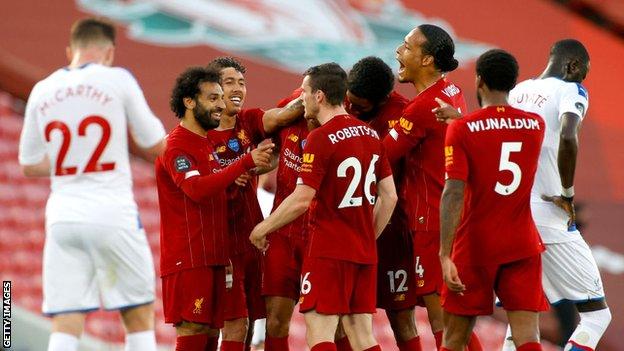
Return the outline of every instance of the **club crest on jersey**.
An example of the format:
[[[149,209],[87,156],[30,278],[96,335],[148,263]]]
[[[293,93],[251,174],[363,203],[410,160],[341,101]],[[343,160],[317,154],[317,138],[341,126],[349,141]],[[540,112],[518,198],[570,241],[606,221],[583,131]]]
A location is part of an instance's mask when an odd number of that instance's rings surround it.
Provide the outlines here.
[[[245,131],[246,130],[240,130],[237,134],[237,136],[243,146],[245,146],[251,143]]]
[[[239,152],[240,150],[240,145],[237,139],[235,138],[233,138],[228,141],[228,147],[235,152]]]
[[[201,314],[202,305],[204,300],[203,296],[202,298],[198,299],[195,299],[194,305],[195,307],[193,311],[194,314]]]
[[[582,118],[584,116],[585,112],[585,107],[582,103],[578,102],[574,104],[576,108],[579,112]]]
[[[189,159],[187,157],[183,156],[179,156],[175,159],[174,164],[174,166],[177,172],[184,172],[188,171],[191,167],[191,163]]]

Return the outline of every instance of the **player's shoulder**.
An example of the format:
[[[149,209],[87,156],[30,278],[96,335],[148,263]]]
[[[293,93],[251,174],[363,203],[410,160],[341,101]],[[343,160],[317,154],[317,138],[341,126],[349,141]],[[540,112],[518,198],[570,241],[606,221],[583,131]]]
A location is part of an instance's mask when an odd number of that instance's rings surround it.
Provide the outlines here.
[[[237,116],[237,119],[240,119],[244,121],[248,120],[250,118],[256,117],[264,115],[264,110],[263,110],[259,108],[247,108],[245,109],[241,109]]]
[[[576,82],[571,82],[560,80],[560,88],[559,88],[562,93],[562,96],[578,96],[588,100],[589,98],[587,89],[580,83]]]
[[[404,96],[396,91],[392,91],[388,99],[388,103],[390,103],[394,106],[400,106],[405,107],[409,102],[409,100]]]

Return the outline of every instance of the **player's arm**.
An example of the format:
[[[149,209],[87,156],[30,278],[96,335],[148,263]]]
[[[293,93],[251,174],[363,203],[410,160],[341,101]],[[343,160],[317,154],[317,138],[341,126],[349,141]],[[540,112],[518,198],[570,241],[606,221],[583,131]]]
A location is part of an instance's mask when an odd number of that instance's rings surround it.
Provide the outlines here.
[[[22,173],[27,177],[46,177],[50,176],[51,170],[50,162],[46,152],[44,138],[38,128],[35,107],[34,107],[37,94],[37,86],[33,90],[26,106],[24,122],[20,137],[18,157]]]
[[[458,276],[457,270],[451,258],[452,247],[462,210],[464,201],[464,191],[465,185],[464,181],[455,179],[448,179],[445,184],[441,199],[440,208],[440,232],[441,238],[439,254],[443,273],[444,280],[451,291],[460,292],[466,289],[465,288]]]
[[[181,175],[177,175],[182,179],[177,183],[184,193],[195,202],[203,202],[211,198],[223,190],[231,184],[242,174],[257,166],[265,166],[268,162],[273,144],[269,144],[258,147],[241,159],[218,172],[205,175],[200,174],[198,170],[190,170]]]
[[[298,184],[292,194],[287,197],[270,216],[256,226],[249,237],[251,241],[259,250],[265,250],[268,243],[266,239],[266,235],[276,230],[293,221],[304,213],[305,213],[316,194],[316,189],[304,184]]]
[[[297,98],[288,103],[287,105],[281,108],[275,108],[265,111],[262,120],[264,130],[266,134],[271,134],[275,132],[280,128],[287,126],[294,122],[298,118],[303,116],[304,110],[301,98]]]
[[[30,165],[21,165],[21,170],[23,175],[27,177],[46,177],[50,176],[50,167],[51,167],[49,159],[46,154],[43,160],[38,163]]]
[[[119,72],[119,84],[125,88],[124,105],[129,127],[129,133],[138,150],[133,149],[135,155],[149,162],[153,162],[165,149],[165,130],[163,125],[159,119],[153,114],[137,81],[128,71],[118,68]]]
[[[388,223],[398,200],[394,181],[392,176],[387,176],[377,183],[377,189],[378,194],[373,212],[374,216],[375,237],[378,238]]]

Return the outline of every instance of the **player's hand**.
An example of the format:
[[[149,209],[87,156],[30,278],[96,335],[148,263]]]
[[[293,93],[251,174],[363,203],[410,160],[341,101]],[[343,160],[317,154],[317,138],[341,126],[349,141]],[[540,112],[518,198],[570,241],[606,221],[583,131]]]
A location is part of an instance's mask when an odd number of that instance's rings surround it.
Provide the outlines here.
[[[436,97],[435,100],[439,106],[431,110],[435,115],[437,120],[440,122],[444,122],[448,124],[452,122],[452,121],[456,119],[461,118],[462,114],[451,105]]]
[[[275,144],[271,143],[261,144],[255,149],[251,151],[252,158],[256,166],[265,168],[269,168],[270,166],[272,153],[275,146]]]
[[[561,196],[552,196],[542,195],[541,198],[545,201],[554,203],[558,207],[564,210],[568,215],[569,219],[568,223],[568,227],[569,227],[576,223],[576,216],[574,204],[572,200],[565,198]]]
[[[235,184],[241,187],[245,187],[248,184],[249,180],[253,177],[248,173],[246,172],[242,174],[235,180]]]
[[[257,248],[263,252],[265,252],[268,248],[268,241],[266,238],[267,233],[263,229],[262,222],[255,226],[255,227],[251,233],[249,238],[252,244],[257,247]]]
[[[462,295],[466,288],[459,278],[457,269],[454,263],[449,256],[441,258],[441,263],[443,275],[443,278],[449,289],[450,290],[459,294]]]

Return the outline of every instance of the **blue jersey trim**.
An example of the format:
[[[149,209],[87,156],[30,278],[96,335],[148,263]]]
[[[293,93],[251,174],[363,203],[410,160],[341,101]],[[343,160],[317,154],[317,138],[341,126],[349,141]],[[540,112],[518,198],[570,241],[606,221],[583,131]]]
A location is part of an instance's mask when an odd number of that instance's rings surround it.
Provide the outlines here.
[[[606,300],[604,296],[601,297],[593,298],[578,300],[562,299],[555,302],[552,302],[551,305],[555,306],[564,302],[567,301],[575,304],[589,302],[602,301]]]
[[[106,311],[114,311],[119,310],[121,311],[126,310],[132,308],[139,307],[145,305],[150,304],[154,302],[153,298],[152,300],[146,302],[134,304],[120,306],[118,307],[109,308],[105,308]]]
[[[94,308],[77,309],[67,310],[63,310],[51,312],[44,312],[43,314],[46,316],[51,317],[56,315],[74,313],[87,313],[95,311],[99,309],[99,307],[92,307]]]
[[[586,88],[584,87],[579,83],[575,83],[577,86],[578,90],[578,94],[584,97],[586,98],[584,99],[588,99],[588,92]]]

